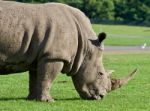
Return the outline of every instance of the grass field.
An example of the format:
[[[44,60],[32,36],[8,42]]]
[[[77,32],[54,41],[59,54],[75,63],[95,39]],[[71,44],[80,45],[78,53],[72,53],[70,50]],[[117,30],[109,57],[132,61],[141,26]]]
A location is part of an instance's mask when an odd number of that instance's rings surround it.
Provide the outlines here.
[[[52,96],[56,99],[54,103],[40,102],[30,101],[26,101],[25,99],[28,93],[28,77],[27,72],[19,75],[0,76],[0,111],[149,111],[150,109],[150,70],[149,57],[150,53],[138,54],[116,54],[106,53],[104,57],[104,62],[105,68],[112,69],[116,70],[116,71],[113,76],[117,77],[121,77],[125,75],[129,72],[134,68],[138,68],[139,69],[138,73],[133,80],[129,82],[126,86],[122,87],[122,88],[112,92],[105,97],[102,101],[93,101],[81,100],[76,92],[72,83],[70,77],[65,76],[60,74],[55,81],[52,88],[51,92]]]
[[[107,37],[106,41],[105,42],[106,45],[116,45],[120,46],[122,45],[126,46],[128,45],[132,46],[141,45],[145,43],[150,46],[150,28],[148,27],[133,26],[117,25],[102,25],[94,24],[93,27],[96,33],[99,34],[97,33],[104,31],[102,32],[106,32],[108,36]]]

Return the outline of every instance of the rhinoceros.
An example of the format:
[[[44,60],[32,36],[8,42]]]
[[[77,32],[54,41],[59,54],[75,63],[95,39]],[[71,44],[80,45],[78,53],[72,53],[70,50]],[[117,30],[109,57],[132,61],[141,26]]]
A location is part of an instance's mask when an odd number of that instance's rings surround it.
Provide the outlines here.
[[[84,13],[77,9],[67,5],[59,3],[32,4],[21,3],[6,1],[0,1],[0,71],[1,75],[4,75],[29,71],[29,94],[27,98],[30,100],[49,101],[53,101],[53,98],[49,95],[49,91],[56,76],[60,72],[67,75],[71,77],[75,87],[81,98],[91,100],[99,100],[103,98],[106,94],[112,90],[119,88],[130,80],[136,71],[135,69],[131,74],[121,79],[110,79],[110,72],[105,70],[102,62],[103,50],[104,50],[103,41],[106,37],[106,33],[102,32],[97,36],[93,30],[89,19],[85,15]]]

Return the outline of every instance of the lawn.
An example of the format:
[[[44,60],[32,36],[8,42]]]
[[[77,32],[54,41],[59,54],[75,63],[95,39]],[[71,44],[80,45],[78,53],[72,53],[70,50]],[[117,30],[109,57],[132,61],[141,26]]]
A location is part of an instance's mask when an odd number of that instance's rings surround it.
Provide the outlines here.
[[[110,93],[101,101],[93,101],[81,100],[78,95],[74,88],[74,87],[70,78],[65,75],[60,74],[55,81],[52,88],[51,92],[52,96],[56,99],[54,103],[28,101],[25,99],[28,93],[28,77],[27,72],[19,75],[17,74],[6,76],[0,76],[0,111],[149,111],[150,109],[150,69],[149,71],[150,66],[149,57],[150,53],[146,53],[140,54],[142,53],[130,54],[121,53],[119,54],[105,53],[104,60],[104,62],[105,68],[112,69],[116,70],[116,71],[113,76],[117,77],[119,78],[129,73],[132,69],[137,68],[139,69],[138,73],[132,81],[131,81],[125,86],[120,89],[117,90]]]
[[[93,27],[96,33],[98,34],[100,32],[106,32],[108,36],[107,37],[106,41],[105,42],[106,45],[115,45],[122,46],[120,45],[128,46],[126,45],[135,46],[141,45],[145,43],[150,46],[150,28],[148,27],[133,26],[119,25],[103,25],[93,24]]]

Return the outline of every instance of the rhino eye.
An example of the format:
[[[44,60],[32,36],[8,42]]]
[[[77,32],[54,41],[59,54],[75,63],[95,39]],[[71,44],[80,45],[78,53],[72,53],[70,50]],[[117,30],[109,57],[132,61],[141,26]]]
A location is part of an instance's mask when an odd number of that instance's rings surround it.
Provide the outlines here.
[[[97,77],[97,79],[101,79],[104,74],[102,72],[98,72]]]
[[[105,75],[101,72],[98,72],[98,75],[103,76],[101,75]]]

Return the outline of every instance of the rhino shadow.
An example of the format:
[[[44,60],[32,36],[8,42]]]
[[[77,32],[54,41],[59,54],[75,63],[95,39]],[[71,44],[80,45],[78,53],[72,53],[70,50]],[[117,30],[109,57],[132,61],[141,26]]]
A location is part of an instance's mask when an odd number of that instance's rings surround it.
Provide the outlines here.
[[[2,97],[1,99],[0,97],[0,101],[5,101],[18,100],[26,100],[26,98],[24,97],[15,97],[17,98],[13,97],[10,98],[6,97]]]
[[[72,101],[77,100],[81,100],[81,98],[74,97],[76,98],[64,98],[58,99],[56,98],[53,100],[58,101],[68,101],[68,100]]]
[[[1,96],[0,101],[5,101],[18,100],[27,100],[27,98],[25,97],[12,97],[10,98],[6,97],[2,97]],[[68,101],[68,100],[72,101],[77,100],[81,100],[81,98],[74,97],[76,98],[66,98],[62,99],[64,98],[58,99],[56,98],[53,100],[58,101]]]

